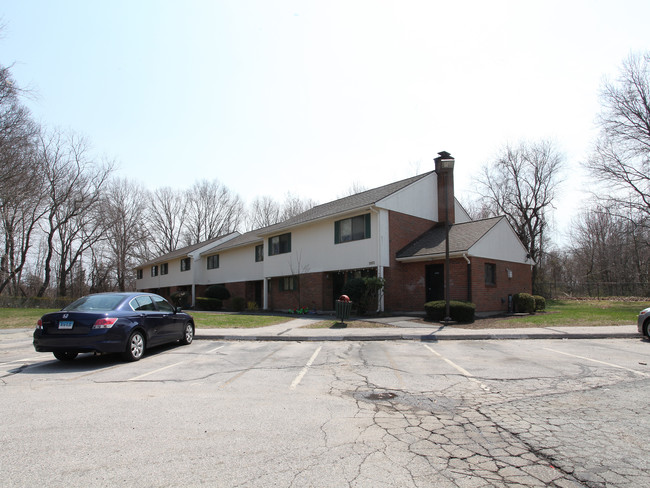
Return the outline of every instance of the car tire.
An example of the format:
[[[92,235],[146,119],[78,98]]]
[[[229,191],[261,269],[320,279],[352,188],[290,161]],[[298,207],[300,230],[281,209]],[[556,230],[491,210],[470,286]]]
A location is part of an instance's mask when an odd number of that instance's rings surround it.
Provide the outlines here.
[[[143,333],[139,331],[134,331],[130,336],[127,342],[126,350],[124,351],[123,356],[125,360],[131,362],[138,361],[143,356],[145,349],[145,339]]]
[[[75,352],[71,352],[65,351],[63,352],[55,352],[52,354],[56,357],[55,358],[61,361],[70,361],[75,359],[78,355],[79,354]]]
[[[194,328],[193,323],[189,322],[185,324],[184,329],[183,337],[181,338],[180,343],[183,345],[188,345],[192,343],[194,336]]]
[[[650,319],[645,321],[643,329],[643,333],[645,337],[645,338],[650,340]]]

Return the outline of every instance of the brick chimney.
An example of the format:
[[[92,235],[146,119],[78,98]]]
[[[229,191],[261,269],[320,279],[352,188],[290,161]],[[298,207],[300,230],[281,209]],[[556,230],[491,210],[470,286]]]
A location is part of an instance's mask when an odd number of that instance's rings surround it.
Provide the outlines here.
[[[435,171],[437,175],[438,212],[438,223],[444,223],[448,219],[450,224],[455,223],[454,185],[453,180],[453,171],[455,160],[448,152],[442,150],[437,158],[434,158],[435,166]],[[447,202],[449,202],[449,208],[447,212]]]

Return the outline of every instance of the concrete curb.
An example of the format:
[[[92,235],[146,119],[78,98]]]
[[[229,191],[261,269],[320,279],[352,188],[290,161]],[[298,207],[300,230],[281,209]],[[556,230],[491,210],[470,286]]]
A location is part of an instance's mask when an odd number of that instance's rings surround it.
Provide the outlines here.
[[[577,333],[573,334],[543,333],[526,334],[522,333],[509,334],[505,333],[496,334],[487,332],[475,334],[428,334],[424,335],[410,334],[358,335],[274,335],[241,335],[203,334],[197,332],[195,340],[230,341],[252,341],[301,342],[368,341],[408,341],[429,342],[475,340],[520,340],[543,339],[563,340],[574,339],[606,339],[641,338],[641,334],[628,332],[610,333]]]

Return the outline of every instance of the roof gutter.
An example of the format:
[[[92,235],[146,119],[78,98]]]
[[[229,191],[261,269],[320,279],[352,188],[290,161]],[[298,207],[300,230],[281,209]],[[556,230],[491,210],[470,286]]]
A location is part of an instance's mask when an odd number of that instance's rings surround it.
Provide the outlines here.
[[[436,261],[445,259],[445,253],[439,253],[421,256],[413,256],[400,258],[396,258],[396,261],[401,262],[407,263],[412,262],[425,262]],[[449,258],[463,258],[469,263],[469,259],[468,255],[466,251],[462,251],[458,252],[450,253]]]

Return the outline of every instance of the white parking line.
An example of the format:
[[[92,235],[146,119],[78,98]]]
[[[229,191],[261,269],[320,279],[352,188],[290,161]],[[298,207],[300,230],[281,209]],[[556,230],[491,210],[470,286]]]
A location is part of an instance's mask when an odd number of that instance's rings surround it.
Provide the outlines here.
[[[544,348],[545,350],[564,355],[592,362],[601,364],[615,368],[620,369],[644,376],[650,376],[648,373],[642,372],[632,369],[628,368],[618,365],[577,355],[572,354],[564,352],[549,348]]]
[[[161,371],[177,366],[186,362],[187,361],[183,361],[163,367],[149,372],[127,380],[128,381],[135,381],[143,378]]]
[[[46,359],[46,357],[44,356],[40,356],[38,357],[28,358],[13,360],[12,361],[0,362],[0,365],[5,365],[16,363],[33,361]],[[49,356],[47,359],[50,360]]]
[[[290,387],[291,390],[294,390],[301,381],[315,360],[322,348],[320,345],[313,354],[305,366],[291,384]]]
[[[210,354],[215,352],[219,350],[224,347],[225,347],[225,345],[221,345],[221,346],[215,348],[207,352],[207,354]]]
[[[477,383],[480,387],[482,389],[487,392],[490,392],[490,388],[475,378],[474,378],[472,374],[460,366],[456,364],[450,360],[446,358],[430,347],[426,344],[423,344],[428,350],[441,359],[447,363],[466,377],[471,381]]]

